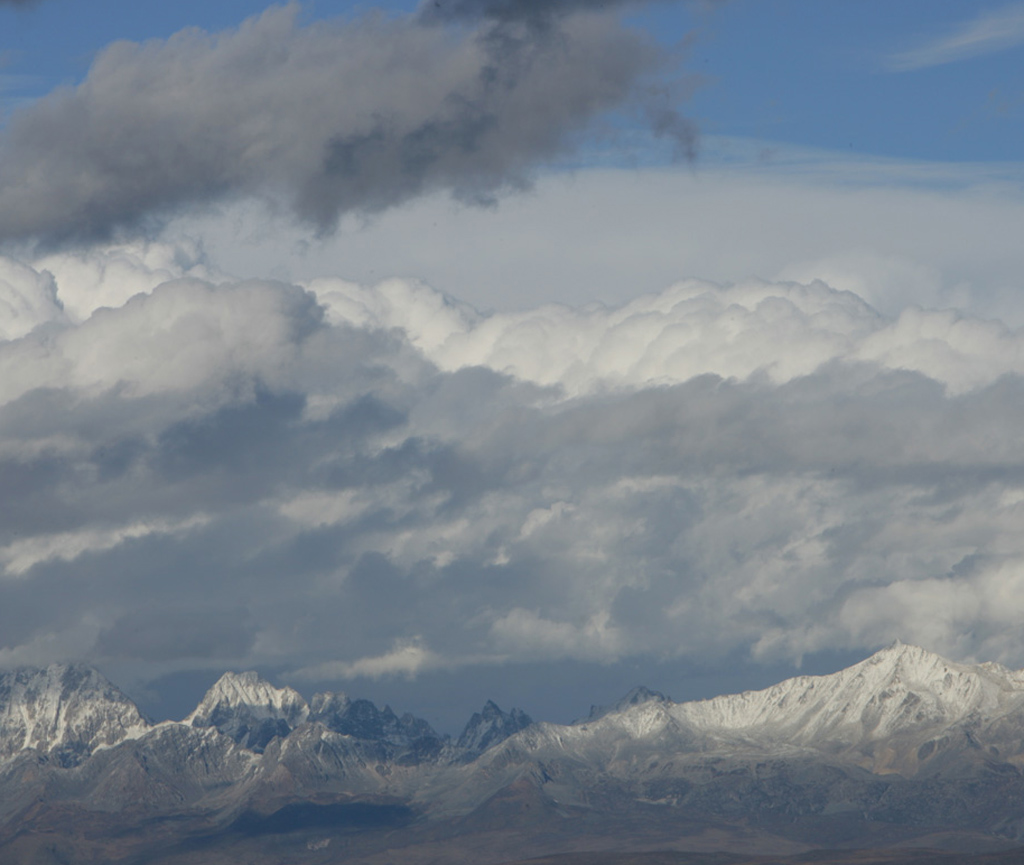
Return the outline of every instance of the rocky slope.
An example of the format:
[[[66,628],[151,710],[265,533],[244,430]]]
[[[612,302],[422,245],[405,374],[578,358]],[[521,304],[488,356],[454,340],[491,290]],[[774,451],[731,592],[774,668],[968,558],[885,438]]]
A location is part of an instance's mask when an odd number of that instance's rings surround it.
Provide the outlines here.
[[[299,693],[290,688],[276,688],[252,671],[239,674],[226,672],[210,689],[197,707],[183,722],[193,727],[202,728],[212,727],[253,751],[261,752],[273,738],[286,736],[309,716],[309,708]]]
[[[457,746],[473,753],[480,753],[531,725],[534,721],[524,712],[515,708],[509,713],[504,712],[492,701],[488,700],[482,710],[472,716],[456,742]]]
[[[645,827],[639,838],[676,837],[683,818],[708,826],[723,821],[764,831],[838,838],[839,826],[888,827],[902,837],[921,837],[942,827],[996,844],[1024,838],[1024,673],[993,664],[959,665],[916,647],[895,644],[852,667],[828,676],[796,677],[764,690],[683,704],[642,687],[570,726],[533,722],[521,710],[504,711],[489,701],[454,742],[439,735],[425,721],[340,694],[317,694],[308,704],[295,690],[275,687],[254,673],[225,674],[184,721],[149,726],[128,699],[96,672],[79,666],[9,673],[0,679],[0,850],[9,838],[62,831],[58,815],[101,815],[112,826],[134,825],[140,844],[151,843],[155,826],[175,820],[208,838],[235,838],[280,824],[288,837],[334,819],[365,827],[396,819],[400,838],[469,838],[533,826],[537,837],[564,838],[584,830],[595,838]]]

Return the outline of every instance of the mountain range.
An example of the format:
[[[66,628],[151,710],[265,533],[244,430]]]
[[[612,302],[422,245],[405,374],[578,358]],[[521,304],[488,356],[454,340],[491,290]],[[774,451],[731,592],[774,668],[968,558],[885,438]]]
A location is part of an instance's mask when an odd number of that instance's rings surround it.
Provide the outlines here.
[[[896,643],[849,668],[827,676],[792,678],[768,689],[680,704],[644,687],[570,725],[534,722],[524,712],[487,703],[455,738],[440,735],[424,720],[339,693],[319,693],[307,702],[296,690],[276,687],[253,672],[224,674],[182,722],[150,723],[126,696],[94,669],[74,664],[0,675],[0,861],[20,863],[375,863],[508,862],[543,856],[569,862],[637,862],[758,861],[757,856],[791,857],[829,848],[838,862],[852,850],[876,849],[878,862],[1024,861],[1024,674],[993,663],[961,665],[914,646]]]

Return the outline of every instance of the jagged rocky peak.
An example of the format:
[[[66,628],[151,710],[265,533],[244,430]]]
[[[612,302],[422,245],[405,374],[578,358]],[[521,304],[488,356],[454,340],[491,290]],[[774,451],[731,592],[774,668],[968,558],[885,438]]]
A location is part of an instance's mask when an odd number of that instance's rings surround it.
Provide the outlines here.
[[[380,709],[371,701],[364,699],[351,700],[344,693],[318,693],[312,699],[309,720],[322,724],[332,731],[362,739],[388,742],[395,745],[407,746],[419,740],[427,739],[441,741],[440,737],[427,722],[408,713],[399,718],[388,705]]]
[[[138,736],[148,728],[148,724],[132,701],[95,669],[84,665],[53,664],[45,669],[21,669],[0,675],[0,760],[9,758],[27,749],[35,749],[55,757],[61,765],[75,765],[100,747],[113,746],[126,739]]]
[[[300,694],[291,688],[277,688],[253,671],[239,673],[227,672],[212,686],[196,709],[184,722],[194,727],[214,727],[245,747],[255,751],[262,751],[275,736],[285,737],[297,726],[307,720],[310,709]]]
[[[509,713],[505,713],[493,701],[488,700],[481,711],[473,714],[457,741],[459,747],[481,753],[534,723],[528,714],[514,707]]]
[[[664,694],[641,685],[634,688],[618,701],[610,706],[600,706],[592,705],[587,721],[593,721],[610,714],[625,711],[633,707],[655,702],[667,704],[672,701]]]
[[[327,718],[339,714],[343,715],[352,702],[344,692],[324,692],[315,694],[310,702],[310,713],[311,719]]]

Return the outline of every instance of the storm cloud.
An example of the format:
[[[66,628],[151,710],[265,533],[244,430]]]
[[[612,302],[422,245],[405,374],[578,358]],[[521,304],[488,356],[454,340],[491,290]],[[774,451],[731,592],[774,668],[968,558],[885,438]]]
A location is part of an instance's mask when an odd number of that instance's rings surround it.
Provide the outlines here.
[[[666,118],[674,111],[643,96],[651,77],[665,70],[666,55],[649,37],[625,27],[614,14],[584,12],[564,15],[543,31],[515,21],[485,20],[474,25],[430,26],[415,16],[368,15],[355,20],[300,23],[297,5],[271,9],[233,30],[215,35],[191,28],[164,40],[113,43],[98,56],[82,84],[59,89],[13,114],[0,139],[0,239],[56,241],[106,239],[120,230],[142,231],[187,208],[252,197],[290,213],[319,232],[330,232],[342,213],[375,213],[427,192],[446,189],[462,201],[480,203],[528,184],[534,166],[563,152],[594,118],[639,96],[661,132],[692,137],[692,129]]]
[[[565,659],[602,664],[637,658],[751,657],[786,662],[822,650],[867,650],[898,637],[956,655],[1024,662],[1020,623],[1024,553],[1019,527],[1024,501],[1022,333],[961,314],[912,308],[893,318],[828,285],[750,281],[729,287],[690,280],[619,307],[547,307],[519,313],[483,314],[416,282],[394,279],[372,287],[328,279],[302,286],[266,281],[212,283],[196,276],[191,255],[122,248],[62,259],[56,276],[6,262],[10,291],[23,299],[2,312],[8,339],[0,344],[0,482],[5,490],[0,525],[0,663],[12,665],[72,657],[125,666],[148,678],[195,667],[273,667],[300,681],[418,675],[435,670]],[[60,309],[62,284],[91,284],[101,299],[122,290],[104,287],[97,260],[121,262],[111,277],[143,292],[106,307]],[[27,330],[19,309],[35,310],[36,326]]]

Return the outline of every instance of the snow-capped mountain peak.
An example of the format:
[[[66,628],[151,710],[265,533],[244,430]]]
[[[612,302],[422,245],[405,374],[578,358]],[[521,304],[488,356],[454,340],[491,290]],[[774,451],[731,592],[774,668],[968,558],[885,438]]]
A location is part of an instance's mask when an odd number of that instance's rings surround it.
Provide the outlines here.
[[[149,728],[133,702],[96,670],[82,665],[52,664],[44,670],[19,670],[0,675],[0,760],[7,759],[29,748],[54,755],[62,765],[73,765],[99,748],[115,745],[126,739],[136,737]]]
[[[197,707],[183,722],[194,727],[214,727],[246,747],[259,751],[275,736],[284,736],[309,717],[309,708],[300,694],[291,688],[277,688],[253,671],[239,673],[227,672],[211,687]]]
[[[895,643],[858,664],[828,676],[791,678],[768,689],[675,706],[674,716],[700,730],[743,733],[760,739],[770,735],[797,744],[821,743],[826,740],[851,743],[865,739],[878,739],[902,731],[955,724],[973,715],[995,716],[1024,701],[1024,675],[1000,668],[956,664],[919,647]]]
[[[996,664],[974,665],[954,663],[918,647],[896,643],[851,667],[830,675],[795,677],[763,690],[677,704],[653,692],[637,689],[610,709],[597,711],[585,721],[567,726],[540,724],[512,737],[497,759],[508,761],[512,754],[543,755],[544,760],[564,758],[587,761],[626,760],[629,765],[655,765],[671,754],[757,755],[784,757],[795,752],[851,762],[873,771],[914,775],[926,765],[940,771],[952,765],[969,765],[988,754],[1019,753],[1024,742],[1024,671],[1012,671]]]
[[[633,688],[623,697],[610,706],[592,706],[586,722],[591,722],[607,715],[625,711],[635,706],[642,705],[649,702],[670,703],[669,698],[664,694],[641,685]]]
[[[234,708],[246,707],[263,710],[267,715],[284,716],[302,712],[307,710],[305,701],[299,693],[290,687],[277,688],[253,670],[241,673],[227,672],[208,691],[199,705],[186,721],[191,722],[196,718],[205,716],[217,707]]]

